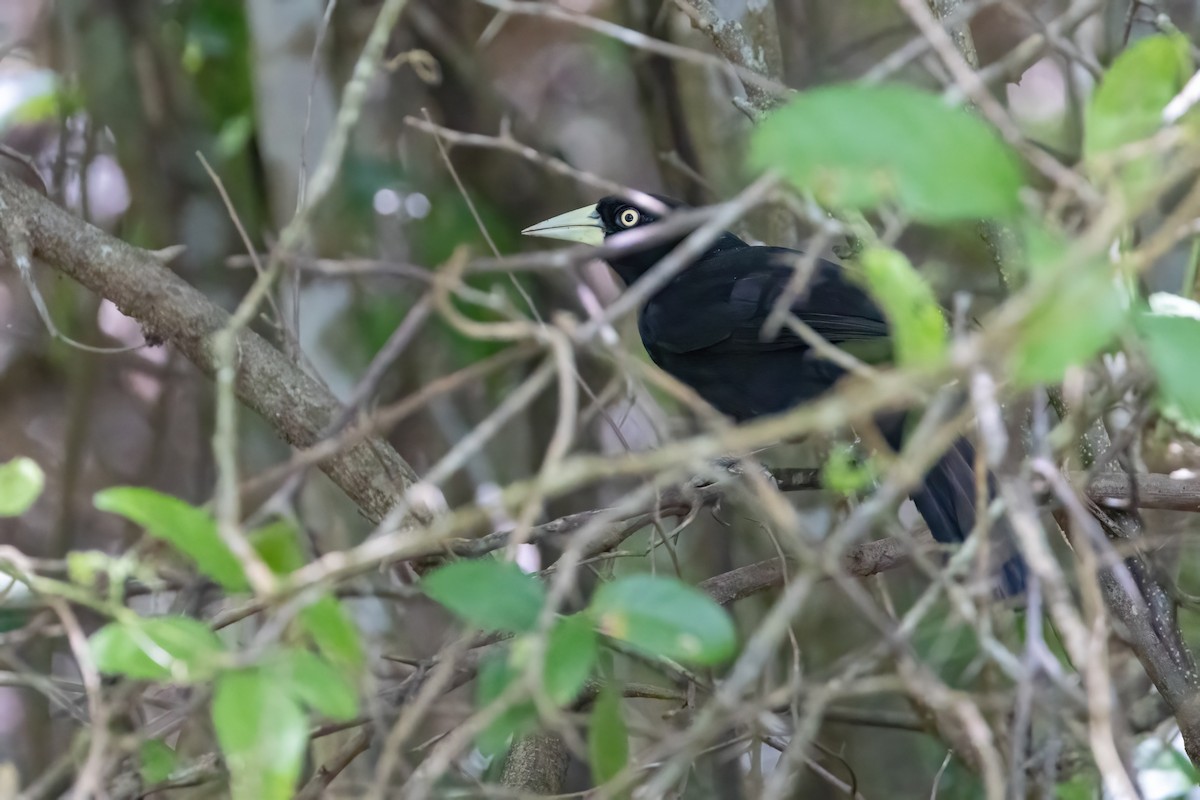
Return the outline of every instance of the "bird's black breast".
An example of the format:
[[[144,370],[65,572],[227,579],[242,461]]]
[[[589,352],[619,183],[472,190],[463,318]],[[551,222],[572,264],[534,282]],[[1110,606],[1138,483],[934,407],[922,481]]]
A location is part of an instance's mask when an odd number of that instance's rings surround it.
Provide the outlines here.
[[[782,248],[747,246],[710,255],[689,266],[647,302],[639,317],[639,329],[648,353],[657,365],[691,387],[717,409],[739,420],[782,411],[828,390],[844,372],[838,366],[815,355],[809,346],[788,328],[769,341],[762,339],[762,327],[795,272],[794,262],[803,257],[799,252]],[[792,313],[833,344],[884,339],[888,330],[882,314],[861,289],[848,281],[840,266],[819,259],[802,293],[789,305]]]

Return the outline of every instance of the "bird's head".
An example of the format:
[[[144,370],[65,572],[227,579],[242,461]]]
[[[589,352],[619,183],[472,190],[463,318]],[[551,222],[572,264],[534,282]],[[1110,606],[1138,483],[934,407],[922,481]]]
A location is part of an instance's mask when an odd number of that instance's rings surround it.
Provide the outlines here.
[[[651,244],[645,236],[640,244],[638,234],[621,235],[629,231],[644,228],[662,219],[674,210],[688,208],[681,202],[670,198],[638,192],[627,196],[610,195],[591,205],[553,217],[523,230],[525,235],[557,239],[599,246],[610,237],[622,235],[611,244],[628,245],[628,251],[608,258],[610,264],[627,284],[631,283],[666,255],[686,236],[686,232]]]
[[[659,220],[673,209],[684,207],[682,203],[668,198],[638,192],[636,198],[611,195],[603,198],[596,203],[558,215],[523,230],[524,235],[558,239],[598,246],[609,236],[647,225]]]

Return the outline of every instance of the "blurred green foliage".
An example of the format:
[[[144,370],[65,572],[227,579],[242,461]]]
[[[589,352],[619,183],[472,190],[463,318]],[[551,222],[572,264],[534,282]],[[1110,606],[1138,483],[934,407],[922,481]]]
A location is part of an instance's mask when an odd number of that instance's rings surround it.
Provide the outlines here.
[[[750,159],[758,170],[776,169],[801,191],[810,192],[824,205],[840,211],[868,210],[893,203],[918,221],[941,222],[980,217],[1010,217],[1022,210],[1017,193],[1024,184],[1023,168],[1013,152],[986,123],[964,109],[948,107],[934,94],[900,84],[872,86],[851,84],[820,87],[802,93],[755,128]]]
[[[164,39],[179,53],[184,70],[192,77],[215,128],[219,129],[233,119],[253,117],[252,59],[254,52],[244,3],[239,0],[183,0],[172,4],[175,14],[164,22]]]

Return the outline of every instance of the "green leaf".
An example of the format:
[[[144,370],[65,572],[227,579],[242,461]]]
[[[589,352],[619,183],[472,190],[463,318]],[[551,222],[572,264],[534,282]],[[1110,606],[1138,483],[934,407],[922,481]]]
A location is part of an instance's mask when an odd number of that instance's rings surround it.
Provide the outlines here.
[[[0,465],[0,517],[14,517],[25,513],[35,502],[44,488],[45,476],[39,465],[28,457],[18,457]]]
[[[242,153],[254,132],[254,123],[252,117],[248,114],[242,114],[225,121],[217,135],[214,145],[215,152],[224,161]]]
[[[5,633],[17,629],[26,625],[33,616],[33,611],[8,609],[0,605],[0,633]]]
[[[516,564],[488,559],[459,561],[440,568],[423,579],[420,585],[426,594],[469,623],[485,630],[528,631],[533,629],[544,602],[545,591],[540,581],[524,573]]]
[[[886,248],[870,248],[860,257],[869,291],[881,307],[889,321],[897,360],[904,365],[927,363],[938,360],[945,353],[947,338],[946,323],[931,287],[900,252]]]
[[[496,718],[478,737],[476,744],[485,755],[496,755],[503,752],[512,736],[532,730],[536,725],[538,718],[536,707],[532,700],[525,699],[509,707]],[[483,709],[497,699],[521,673],[510,662],[510,653],[507,649],[488,655],[481,664],[476,681],[476,704],[479,709]]]
[[[1106,72],[1088,104],[1085,114],[1084,149],[1085,159],[1092,161],[1098,156],[1123,146],[1149,137],[1161,128],[1163,109],[1180,90],[1192,73],[1188,40],[1180,34],[1164,34],[1147,37],[1135,43],[1118,56]]]
[[[1027,281],[1038,281],[1052,278],[1056,270],[1061,269],[1067,262],[1071,240],[1070,236],[1060,228],[1035,219],[1022,220],[1019,227],[1021,238],[1019,247],[1013,249],[1024,253],[1024,258],[1018,259],[1017,264]]]
[[[98,576],[106,573],[113,561],[112,557],[102,551],[94,550],[74,550],[67,553],[67,574],[70,581],[81,586],[89,587],[95,584]]]
[[[977,631],[970,625],[962,624],[952,615],[941,609],[924,617],[910,636],[911,644],[914,650],[936,675],[953,688],[966,690],[970,687],[964,684],[964,677],[979,656],[982,649]]]
[[[690,664],[716,664],[728,660],[736,651],[737,639],[734,624],[728,613],[702,592],[675,579],[640,574],[620,578],[601,587],[588,608],[604,633],[648,652]]]
[[[1012,374],[1017,382],[1026,385],[1042,382],[1053,383],[1059,381],[1070,366],[1084,364],[1109,345],[1126,320],[1128,308],[1124,291],[1104,264],[1083,273],[1071,285],[1069,291],[1054,292],[1037,304],[1022,324],[1012,356]]]
[[[327,658],[347,668],[357,670],[364,662],[363,650],[357,628],[342,604],[332,594],[324,594],[300,611],[298,619],[300,624]],[[278,520],[248,534],[249,540],[271,570],[277,574],[289,574],[302,566],[306,561],[295,526],[287,520]]]
[[[965,109],[949,107],[936,95],[904,85],[878,85],[842,84],[806,91],[757,126],[751,141],[751,162],[758,169],[777,169],[800,190],[812,192],[821,204],[842,210],[866,210],[894,201],[916,220],[934,223],[981,217],[1008,217],[1020,209],[1018,193],[1024,182],[1019,159],[988,125]]]
[[[629,757],[628,732],[621,713],[621,698],[619,694],[607,686],[597,696],[590,719],[588,741],[589,757],[593,782],[598,786],[607,782],[617,775],[627,765]]]
[[[872,485],[875,480],[877,473],[874,461],[859,459],[851,446],[835,446],[824,460],[821,473],[821,487],[846,495],[853,495]]]
[[[1178,772],[1191,786],[1200,785],[1200,773],[1190,760],[1187,755],[1169,744],[1164,744],[1165,754],[1173,771]]]
[[[291,687],[277,680],[272,672],[260,668],[225,672],[217,679],[212,705],[212,716],[217,738],[232,779],[232,796],[234,800],[287,800],[291,797],[303,763],[308,740],[308,727],[305,715],[291,693]]]
[[[1094,800],[1101,795],[1100,781],[1095,773],[1089,770],[1085,770],[1071,776],[1069,780],[1058,783],[1055,788],[1055,800]]]
[[[325,594],[299,612],[299,620],[321,652],[331,661],[356,670],[364,664],[364,654],[358,630],[345,608],[333,595]]]
[[[76,113],[85,107],[85,101],[79,88],[66,87],[53,76],[45,73],[31,74],[24,91],[19,91],[19,102],[0,122],[6,127],[17,125],[35,125],[65,118]]]
[[[0,572],[0,634],[17,629],[28,623],[40,606],[35,600],[28,584],[14,576]]]
[[[269,661],[269,670],[281,684],[287,687],[294,697],[317,712],[335,720],[345,721],[354,718],[358,711],[358,698],[355,686],[326,660],[307,650],[293,648],[286,650]]]
[[[1200,422],[1200,371],[1195,368],[1197,355],[1200,351],[1200,304],[1178,297],[1158,293],[1150,297],[1151,308],[1160,310],[1136,315],[1136,326],[1148,358],[1156,373],[1159,396],[1164,409],[1170,416],[1194,423]]]
[[[287,575],[305,564],[306,558],[298,538],[298,533],[294,525],[289,521],[280,519],[272,522],[247,534],[247,539],[272,572],[278,575]]]
[[[591,619],[581,614],[576,614],[559,619],[549,633],[546,648],[543,678],[547,694],[556,705],[563,706],[575,700],[590,675],[598,654],[598,638]]]
[[[123,675],[137,680],[160,680],[178,683],[192,683],[206,680],[214,673],[226,651],[225,646],[208,626],[194,619],[183,617],[157,617],[144,619],[138,618],[106,624],[88,639],[92,655],[100,672]]]
[[[1120,162],[1110,157],[1117,148],[1151,137],[1162,127],[1162,114],[1167,104],[1180,90],[1192,72],[1188,40],[1178,33],[1148,37],[1136,43],[1121,54],[1106,73],[1093,95],[1085,112],[1084,162],[1091,174],[1098,178],[1112,177],[1126,193],[1135,197],[1154,190],[1171,166],[1163,161],[1163,151],[1140,154],[1132,158],[1126,153]]]
[[[139,750],[140,772],[143,785],[150,786],[165,781],[178,766],[178,757],[174,750],[159,739],[147,739],[141,743]]]
[[[239,562],[219,537],[215,520],[210,514],[179,499],[147,488],[137,487],[115,487],[96,493],[94,503],[98,509],[120,515],[142,526],[150,535],[168,542],[177,550],[190,558],[201,572],[232,592],[247,591],[249,585]]]

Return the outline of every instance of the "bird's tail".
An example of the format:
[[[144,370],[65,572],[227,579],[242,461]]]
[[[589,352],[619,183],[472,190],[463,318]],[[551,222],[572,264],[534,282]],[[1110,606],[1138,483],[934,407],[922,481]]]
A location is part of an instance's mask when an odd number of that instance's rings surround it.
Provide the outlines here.
[[[975,457],[974,447],[965,439],[959,439],[927,473],[921,486],[912,493],[911,497],[935,539],[943,543],[961,543],[974,527],[977,519]],[[989,562],[997,566],[993,568],[996,594],[1002,597],[1014,597],[1024,593],[1027,567],[1016,546],[1014,537],[1005,520],[1001,519],[992,523],[989,532]],[[994,482],[988,477],[989,496],[995,494]]]

